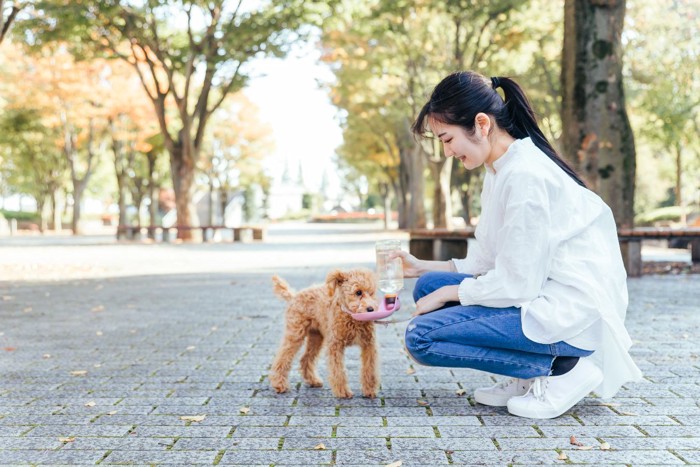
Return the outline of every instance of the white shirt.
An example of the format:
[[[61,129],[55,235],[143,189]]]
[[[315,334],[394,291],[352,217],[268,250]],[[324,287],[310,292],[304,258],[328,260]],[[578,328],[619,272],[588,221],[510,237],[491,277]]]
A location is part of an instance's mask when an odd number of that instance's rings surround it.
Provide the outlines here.
[[[459,286],[459,300],[464,305],[480,305],[490,307],[520,307],[523,332],[532,341],[545,344],[562,341],[579,348],[596,351],[590,357],[602,371],[605,379],[595,391],[603,398],[612,397],[624,383],[641,379],[642,374],[628,353],[632,343],[624,324],[628,300],[625,268],[622,262],[615,223],[611,210],[595,193],[580,186],[527,138],[515,141],[487,170],[481,195],[482,211],[475,233],[476,241],[470,243],[466,259],[453,259],[458,272],[481,275],[476,278],[465,279]]]

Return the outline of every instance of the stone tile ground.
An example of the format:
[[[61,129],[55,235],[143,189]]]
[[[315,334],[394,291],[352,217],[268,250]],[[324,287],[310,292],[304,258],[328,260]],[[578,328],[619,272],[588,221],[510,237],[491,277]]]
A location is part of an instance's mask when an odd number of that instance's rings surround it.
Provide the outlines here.
[[[272,229],[267,243],[251,245],[96,245],[37,243],[21,246],[6,241],[0,247],[0,340],[0,465],[11,465],[387,465],[400,461],[405,465],[510,465],[533,464],[671,465],[700,464],[700,276],[649,276],[629,281],[630,299],[628,326],[635,342],[633,356],[645,374],[645,382],[625,386],[614,400],[604,401],[591,396],[558,419],[539,421],[515,418],[502,409],[475,405],[469,394],[475,387],[493,382],[492,376],[473,371],[418,367],[402,351],[403,324],[379,328],[383,386],[378,399],[337,400],[328,389],[305,388],[295,370],[292,374],[293,391],[279,396],[268,387],[266,376],[282,330],[283,304],[270,294],[270,275],[278,272],[298,288],[322,280],[330,267],[359,265],[372,267],[374,239],[392,235],[366,227],[295,227]],[[359,394],[357,349],[350,349],[346,359],[352,387]],[[406,290],[404,311],[397,318],[407,317],[411,301]],[[181,420],[182,416],[207,416],[199,422]],[[584,450],[569,443],[572,435],[583,444]]]

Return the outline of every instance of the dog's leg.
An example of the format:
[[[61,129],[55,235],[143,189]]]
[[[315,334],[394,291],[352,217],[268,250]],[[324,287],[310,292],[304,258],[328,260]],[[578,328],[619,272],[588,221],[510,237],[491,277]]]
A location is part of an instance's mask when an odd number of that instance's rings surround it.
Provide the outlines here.
[[[303,343],[304,335],[300,333],[296,333],[286,332],[279,350],[278,351],[269,374],[270,385],[279,393],[283,393],[289,391],[288,375],[291,368],[294,357],[299,350]]]
[[[363,395],[369,398],[375,398],[379,387],[380,378],[379,377],[379,362],[376,342],[373,335],[369,339],[365,340],[361,343],[361,384]]]
[[[344,357],[345,345],[341,342],[334,340],[329,343],[328,352],[329,380],[330,386],[334,395],[339,398],[352,398],[353,394],[348,385],[347,377],[344,362]]]
[[[302,376],[307,383],[312,387],[321,387],[323,384],[321,378],[317,375],[315,365],[323,344],[323,337],[320,332],[314,330],[310,330],[307,336],[306,349],[300,361],[301,371]]]

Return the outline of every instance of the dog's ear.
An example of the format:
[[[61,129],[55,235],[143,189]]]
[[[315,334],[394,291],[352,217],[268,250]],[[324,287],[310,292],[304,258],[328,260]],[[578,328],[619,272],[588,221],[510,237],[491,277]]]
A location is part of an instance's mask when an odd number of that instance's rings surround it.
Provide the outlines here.
[[[333,296],[337,287],[347,280],[345,273],[341,269],[337,269],[332,271],[327,275],[326,282],[327,288],[328,286],[329,296]]]

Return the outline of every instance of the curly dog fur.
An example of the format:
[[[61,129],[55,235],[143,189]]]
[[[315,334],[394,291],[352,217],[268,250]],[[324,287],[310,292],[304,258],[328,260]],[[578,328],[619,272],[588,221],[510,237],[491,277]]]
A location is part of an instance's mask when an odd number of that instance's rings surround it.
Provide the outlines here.
[[[352,318],[349,313],[371,312],[377,309],[375,276],[369,269],[359,268],[350,270],[334,270],[327,275],[325,284],[310,287],[295,293],[284,280],[275,275],[272,279],[274,293],[288,302],[285,319],[285,333],[269,374],[270,385],[280,394],[289,390],[288,376],[294,358],[306,339],[306,349],[300,361],[302,378],[312,387],[321,387],[323,383],[316,372],[315,363],[325,342],[327,349],[330,386],[334,395],[340,398],[351,398],[353,394],[348,385],[344,361],[345,348],[352,345],[359,345],[361,349],[361,385],[363,396],[371,398],[376,397],[380,382],[379,375],[377,346],[374,325],[371,321],[358,321]]]

